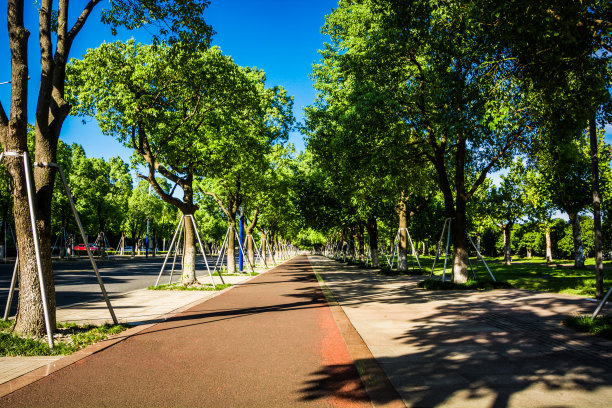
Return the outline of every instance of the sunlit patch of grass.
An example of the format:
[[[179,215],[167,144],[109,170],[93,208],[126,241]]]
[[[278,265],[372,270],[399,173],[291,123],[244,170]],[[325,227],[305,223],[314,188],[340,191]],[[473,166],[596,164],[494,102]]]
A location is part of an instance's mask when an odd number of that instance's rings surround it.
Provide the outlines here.
[[[599,316],[594,319],[587,315],[583,315],[579,316],[573,316],[563,320],[563,324],[568,327],[580,332],[588,333],[611,340],[612,340],[612,316],[608,315]]]
[[[179,283],[174,283],[172,284],[167,284],[155,286],[150,286],[146,289],[151,290],[165,290],[188,291],[219,291],[227,288],[233,285],[231,284],[216,284],[214,288],[211,284],[202,284],[186,286],[182,285]]]
[[[25,338],[15,335],[12,330],[13,321],[3,321],[0,325],[0,356],[45,356],[68,355],[73,353],[92,344],[99,342],[120,333],[131,326],[122,324],[116,325],[112,325],[106,324],[101,326],[68,324],[57,324],[58,331],[61,335],[61,341],[55,341],[53,349],[49,348],[47,341],[43,339],[29,338]]]
[[[576,269],[566,266],[560,266],[560,262],[566,262],[557,260],[547,265],[543,258],[533,258],[529,260],[524,259],[516,260],[510,265],[505,265],[502,258],[495,258],[485,257],[486,262],[497,281],[506,281],[515,288],[575,295],[585,297],[595,297],[595,273],[592,268],[582,269]],[[478,281],[492,281],[489,273],[482,262],[475,257],[471,257],[471,262]],[[430,271],[433,263],[433,256],[420,257],[421,266]],[[612,287],[612,271],[604,269],[604,287]],[[436,262],[435,274],[437,278],[441,278],[443,266],[443,256]],[[447,276],[452,278],[450,265],[447,265]],[[468,269],[470,279],[474,278],[472,272]]]

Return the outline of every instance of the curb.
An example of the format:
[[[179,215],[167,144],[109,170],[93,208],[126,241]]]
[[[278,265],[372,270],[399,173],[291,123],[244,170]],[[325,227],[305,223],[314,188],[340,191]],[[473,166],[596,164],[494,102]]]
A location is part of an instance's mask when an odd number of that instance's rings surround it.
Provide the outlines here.
[[[406,406],[403,400],[382,369],[372,354],[369,348],[355,328],[331,290],[325,283],[320,274],[316,272],[315,268],[310,261],[310,257],[307,257],[311,268],[323,293],[351,357],[373,406],[375,407],[394,408],[405,408]]]
[[[3,397],[17,390],[35,382],[92,355],[102,351],[129,338],[137,335],[143,331],[171,318],[199,304],[214,298],[234,288],[242,285],[282,265],[293,258],[292,257],[273,267],[268,269],[241,282],[217,292],[213,292],[210,296],[203,299],[196,300],[164,314],[157,316],[154,323],[147,323],[133,327],[107,339],[91,345],[74,353],[61,358],[58,360],[41,367],[1,384],[0,385],[0,397]],[[125,293],[137,292],[138,290]]]

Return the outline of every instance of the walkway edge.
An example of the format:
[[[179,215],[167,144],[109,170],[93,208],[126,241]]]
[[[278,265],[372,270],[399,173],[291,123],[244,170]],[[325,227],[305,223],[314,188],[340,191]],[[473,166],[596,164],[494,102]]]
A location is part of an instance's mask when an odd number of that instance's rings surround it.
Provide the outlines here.
[[[134,336],[151,327],[191,308],[198,304],[203,303],[220,295],[236,287],[246,283],[260,275],[268,272],[282,265],[293,258],[292,257],[277,265],[247,279],[237,284],[213,293],[213,295],[205,298],[196,300],[155,318],[156,322],[143,324],[129,329],[98,343],[93,344],[70,355],[63,357],[56,361],[40,367],[4,383],[0,384],[0,397],[3,397],[17,390],[35,382],[51,374],[76,363],[81,360],[106,349],[125,340],[130,337]]]
[[[372,354],[369,348],[355,328],[332,292],[314,266],[308,257],[309,263],[330,308],[335,321],[340,331],[351,357],[374,407],[389,408],[405,408],[406,406],[403,400],[382,369]]]

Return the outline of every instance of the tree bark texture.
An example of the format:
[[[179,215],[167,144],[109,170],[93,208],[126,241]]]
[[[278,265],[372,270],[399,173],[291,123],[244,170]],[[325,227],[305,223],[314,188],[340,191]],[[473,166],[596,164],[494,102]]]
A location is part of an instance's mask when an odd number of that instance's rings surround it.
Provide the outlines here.
[[[264,231],[260,231],[261,254],[263,260],[267,263],[267,250],[266,235]]]
[[[229,224],[227,248],[227,273],[233,274],[236,273],[236,264],[235,259],[236,253],[235,249],[236,243],[236,238],[235,234],[236,226],[236,218],[234,213],[233,215],[229,220]]]
[[[465,202],[457,199],[457,209],[455,218],[452,221],[452,228],[453,256],[453,279],[455,283],[466,283],[468,279],[468,259],[469,255],[468,250],[468,244],[466,234],[466,221]]]
[[[8,157],[4,159],[13,183],[13,211],[16,237],[19,250],[19,290],[18,310],[14,330],[18,335],[40,335],[45,333],[45,326],[34,246],[25,179],[23,159],[18,157]],[[25,27],[23,18],[24,8],[23,1],[9,0],[7,6],[7,18],[10,50],[11,54],[11,92],[9,118],[0,104],[0,141],[6,151],[15,151],[21,153],[27,151],[27,107],[28,85],[27,44],[29,33]],[[46,293],[49,303],[51,327],[55,328],[55,303],[53,279],[50,270],[50,245],[47,241],[47,260],[43,264],[43,272],[46,278]]]
[[[552,246],[551,231],[550,226],[546,226],[545,232],[546,250],[546,262],[551,262],[553,261],[552,252]]]
[[[182,275],[181,284],[184,286],[188,286],[197,284],[196,269],[196,241],[194,223],[187,217],[184,222],[184,242],[182,262]]]
[[[466,193],[465,178],[465,168],[466,140],[462,138],[457,141],[455,179],[456,196],[455,205],[455,213],[453,221],[453,244],[454,248],[453,257],[453,278],[455,283],[466,283],[468,279],[468,262],[469,258],[467,237],[466,236],[466,212],[468,197]]]
[[[592,175],[593,219],[594,217],[594,242],[595,264],[596,288],[596,297],[602,299],[604,295],[603,278],[602,228],[601,225],[601,199],[599,181],[599,169],[598,146],[596,122],[594,113],[589,120],[590,148]]]
[[[397,269],[400,271],[407,271],[408,269],[407,255],[408,241],[407,229],[408,223],[408,215],[406,207],[406,203],[404,200],[400,200],[400,202],[397,207],[398,218],[399,222],[399,227],[398,232],[399,234],[397,246],[398,261],[398,265]]]
[[[254,241],[253,232],[257,224],[258,218],[258,209],[254,213],[253,218],[250,224],[246,228],[246,248],[247,256],[251,266],[255,266],[255,253],[254,246],[255,248]]]
[[[504,240],[504,265],[511,265],[512,259],[512,248],[511,243],[512,229],[513,223],[509,222],[503,226]]]

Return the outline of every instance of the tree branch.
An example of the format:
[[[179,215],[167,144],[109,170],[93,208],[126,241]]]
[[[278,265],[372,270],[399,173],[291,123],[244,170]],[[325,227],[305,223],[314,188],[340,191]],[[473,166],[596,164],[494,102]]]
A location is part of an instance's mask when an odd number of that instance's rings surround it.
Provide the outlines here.
[[[1,100],[0,102],[0,126],[8,126],[8,118],[4,109]]]
[[[215,193],[211,192],[206,192],[200,189],[200,191],[204,194],[212,197],[217,203],[225,214],[231,219],[231,215],[227,208],[224,205],[222,201]]]
[[[481,171],[479,176],[470,190],[466,196],[466,201],[469,201],[479,186],[483,183],[486,178],[488,172],[503,155],[518,139],[522,135],[527,128],[524,127],[514,133],[514,135],[510,137],[503,148],[499,150],[497,154],[492,158],[487,166]]]
[[[83,10],[81,14],[71,29],[68,33],[66,39],[66,49],[69,49],[73,41],[76,36],[80,31],[84,25],[87,19],[90,15],[94,7],[103,0],[90,0]]]

